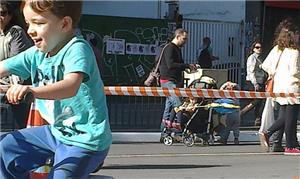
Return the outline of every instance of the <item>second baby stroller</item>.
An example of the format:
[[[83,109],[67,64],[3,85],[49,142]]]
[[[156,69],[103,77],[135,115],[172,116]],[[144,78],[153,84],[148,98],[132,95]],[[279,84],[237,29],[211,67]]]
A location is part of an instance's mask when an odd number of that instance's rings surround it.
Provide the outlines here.
[[[205,116],[207,120],[202,121],[200,121],[205,123],[203,124],[207,124],[206,128],[202,128],[196,129],[196,134],[195,131],[189,129],[189,126],[193,126],[195,125],[190,125],[190,123],[195,117],[199,120],[199,117],[196,117],[196,115],[199,114],[199,111],[194,113],[190,119],[188,121],[186,127],[183,132],[183,141],[186,146],[193,146],[196,141],[200,139],[200,142],[204,144],[210,144],[214,142],[217,134],[224,134],[220,137],[226,137],[226,141],[228,136],[227,131],[228,123],[226,122],[224,131],[219,131],[222,126],[222,125],[219,120],[219,124],[217,125],[213,124],[216,122],[217,124],[217,121],[213,120],[212,121],[214,112],[215,113],[219,115],[226,115],[231,116],[235,114],[239,115],[239,109],[240,107],[238,102],[236,99],[220,98],[222,99],[217,99],[208,103],[204,104],[201,105],[199,110],[204,108],[205,109],[209,111],[208,116]],[[236,83],[227,82],[219,89],[224,90],[236,90],[238,89]],[[201,117],[206,113],[200,113]],[[227,85],[227,88],[224,88],[225,85]],[[205,127],[205,125],[201,126]],[[232,84],[232,89],[231,87]]]
[[[211,99],[207,99],[200,97],[196,98],[188,98],[184,101],[182,105],[174,109],[176,116],[175,120],[181,124],[181,126],[177,126],[167,127],[164,128],[164,134],[163,141],[165,145],[172,145],[175,140],[179,141],[183,140],[184,143],[188,146],[189,141],[187,139],[193,135],[196,140],[203,144],[208,143],[210,130],[210,122],[211,116],[210,118],[211,112],[206,108],[201,107],[211,102]],[[189,88],[208,89],[217,89],[216,81],[214,79],[207,76],[203,76],[199,79],[195,79],[189,86]],[[178,135],[179,132],[182,132],[182,135]]]

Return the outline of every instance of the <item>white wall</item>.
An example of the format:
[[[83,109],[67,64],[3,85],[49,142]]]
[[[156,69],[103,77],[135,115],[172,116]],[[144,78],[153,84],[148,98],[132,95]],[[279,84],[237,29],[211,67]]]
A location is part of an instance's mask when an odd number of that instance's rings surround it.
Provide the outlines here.
[[[83,14],[99,15],[116,16],[126,17],[147,18],[152,18],[157,19],[164,18],[165,12],[169,11],[168,10],[168,7],[166,3],[161,1],[155,0],[149,1],[151,0],[144,1],[146,0],[132,1],[134,0],[128,1],[116,1],[114,0],[110,1],[106,0],[102,1],[88,1],[84,0],[83,7]],[[158,10],[161,9],[160,11]]]
[[[207,1],[199,1],[193,0],[195,1],[180,1],[180,11],[185,19],[191,19],[212,20],[222,21],[239,22],[245,19],[245,1],[213,1],[215,0]]]
[[[106,0],[98,1],[90,1],[84,0],[83,9],[84,14],[100,15],[115,16],[127,17],[148,18],[164,18],[164,17],[168,11],[168,4],[163,0],[140,0],[118,1],[114,0],[110,1]],[[245,19],[245,0],[239,1],[217,1],[213,0],[209,1],[195,0],[190,1],[184,0],[180,0],[179,3],[180,13],[184,14],[183,15],[184,19],[190,19],[213,20],[222,21],[239,22]]]

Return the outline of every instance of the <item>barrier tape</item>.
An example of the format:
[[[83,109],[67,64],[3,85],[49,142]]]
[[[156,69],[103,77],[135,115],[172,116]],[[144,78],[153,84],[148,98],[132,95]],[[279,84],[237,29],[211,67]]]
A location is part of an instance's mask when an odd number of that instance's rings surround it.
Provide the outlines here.
[[[104,89],[106,95],[129,96],[158,96],[162,97],[169,96],[192,97],[216,98],[268,98],[285,97],[300,98],[300,93],[274,93],[266,92],[244,91],[233,91],[229,90],[207,89],[184,88],[175,88],[153,87],[131,86],[105,86]]]
[[[155,87],[133,86],[105,86],[104,89],[106,95],[129,96],[154,96],[159,97],[172,96],[189,97],[193,97],[216,98],[268,98],[285,97],[300,98],[300,93],[274,93],[266,92],[244,91],[218,90],[219,89],[206,89],[184,88],[173,88]],[[0,92],[6,92],[9,86],[5,85],[0,85]]]

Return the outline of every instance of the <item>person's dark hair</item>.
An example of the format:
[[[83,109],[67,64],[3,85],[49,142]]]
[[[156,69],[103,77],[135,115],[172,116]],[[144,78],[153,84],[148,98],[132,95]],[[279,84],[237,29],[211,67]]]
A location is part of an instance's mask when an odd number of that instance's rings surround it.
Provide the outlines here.
[[[210,44],[211,42],[210,38],[209,37],[205,37],[202,39],[203,43]]]
[[[173,38],[174,38],[178,35],[183,35],[184,33],[188,33],[187,30],[186,30],[182,28],[179,28],[175,30]]]
[[[292,18],[287,18],[280,22],[275,31],[275,35],[276,37],[274,41],[274,46],[277,45],[278,45],[278,49],[283,50],[286,48],[299,49],[299,45],[297,41],[296,41],[294,37],[295,35],[299,35],[299,28],[296,24]]]
[[[261,45],[263,44],[259,41],[261,40],[255,40],[251,45],[249,53],[250,56],[252,54],[254,49],[256,45],[257,44],[261,44]]]
[[[62,17],[68,16],[73,20],[72,24],[73,28],[75,28],[79,22],[80,20],[82,8],[82,2],[81,0],[73,1],[68,1],[48,0],[23,0],[22,3],[22,9],[24,8],[25,4],[27,4],[37,13],[42,13],[46,11],[49,11],[59,18],[64,18]]]
[[[25,29],[25,22],[23,18],[22,17],[21,12],[19,7],[20,5],[20,1],[11,1],[1,0],[0,3],[0,5],[3,11],[7,11],[8,15],[12,16],[11,17],[11,20],[9,22],[6,26],[4,30],[5,31],[6,31],[12,27],[12,26],[17,25]]]

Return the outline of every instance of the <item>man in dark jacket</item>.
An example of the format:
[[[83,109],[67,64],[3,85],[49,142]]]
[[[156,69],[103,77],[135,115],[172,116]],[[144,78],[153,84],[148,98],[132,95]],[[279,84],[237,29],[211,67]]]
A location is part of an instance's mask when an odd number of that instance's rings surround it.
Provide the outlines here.
[[[212,67],[212,61],[219,59],[218,57],[212,55],[211,41],[209,37],[205,37],[204,36],[203,41],[202,49],[198,57],[197,61],[201,68],[207,69],[211,69]]]
[[[183,87],[183,77],[182,72],[188,68],[192,70],[196,69],[196,64],[185,64],[182,58],[181,49],[186,42],[188,38],[188,34],[186,30],[180,28],[175,31],[174,37],[170,43],[168,43],[162,52],[162,59],[159,67],[160,75],[160,79],[161,87],[172,88],[179,87]],[[179,97],[175,96],[167,96],[165,104],[165,108],[162,119],[162,129],[165,127],[170,127],[178,129],[180,132],[181,128],[180,125],[180,121],[174,121],[175,113],[173,112],[175,107],[181,106],[181,101]]]

